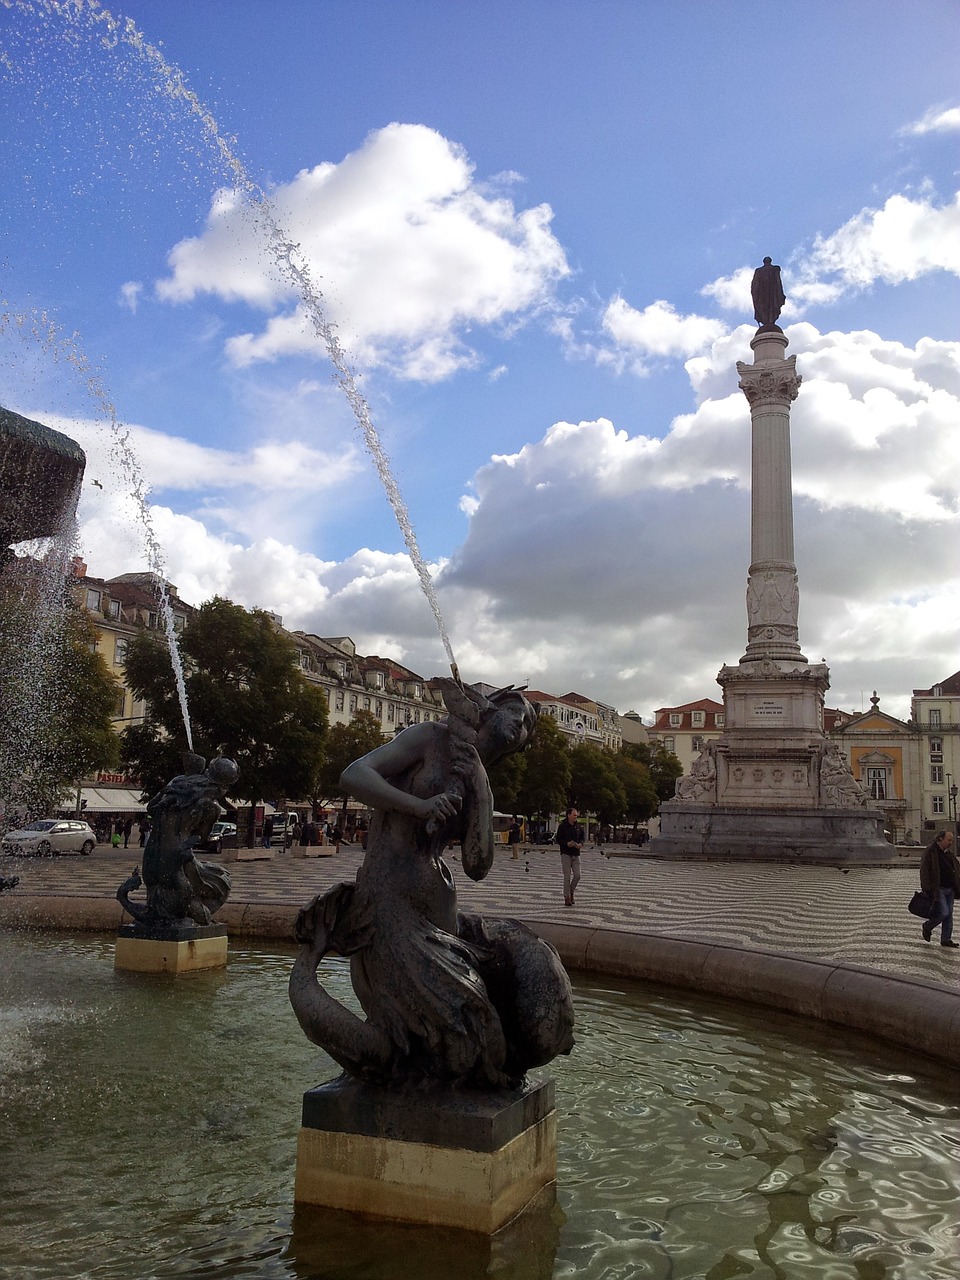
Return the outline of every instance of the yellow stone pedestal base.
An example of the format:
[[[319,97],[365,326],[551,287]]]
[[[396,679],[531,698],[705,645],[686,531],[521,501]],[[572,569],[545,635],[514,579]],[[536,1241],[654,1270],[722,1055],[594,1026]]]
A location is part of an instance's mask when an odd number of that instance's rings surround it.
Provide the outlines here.
[[[227,967],[227,935],[220,936],[206,937],[180,941],[125,937],[118,937],[115,947],[115,969],[152,973],[169,973],[173,976]]]
[[[540,1206],[553,1202],[557,1166],[556,1111],[552,1112],[493,1152],[435,1146],[360,1134],[300,1128],[298,1143],[295,1194],[297,1203],[325,1206],[391,1220],[451,1227],[492,1234],[536,1200]]]

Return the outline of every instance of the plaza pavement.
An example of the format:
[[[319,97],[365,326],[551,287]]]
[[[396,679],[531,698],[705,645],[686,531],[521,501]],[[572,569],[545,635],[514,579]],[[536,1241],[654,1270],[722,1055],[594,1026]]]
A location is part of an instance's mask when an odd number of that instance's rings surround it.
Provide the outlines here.
[[[500,853],[487,879],[476,885],[461,872],[454,852],[447,854],[455,875],[461,909],[521,919],[552,942],[570,966],[655,980],[742,998],[874,1032],[960,1065],[960,951],[922,942],[919,921],[905,910],[918,881],[916,856],[882,868],[837,868],[777,863],[752,864],[644,859],[614,846],[603,856],[588,846],[581,857],[583,877],[572,909],[564,906],[559,855],[555,849],[524,848],[516,861]],[[0,927],[31,926],[114,930],[123,917],[114,892],[139,859],[140,850],[99,850],[89,858],[0,859],[0,875],[19,874],[20,886],[0,895]],[[354,878],[363,853],[358,846],[343,845],[335,856],[303,858],[296,851],[243,851],[228,867],[234,888],[217,918],[229,927],[231,937],[291,938],[296,910],[333,884]]]

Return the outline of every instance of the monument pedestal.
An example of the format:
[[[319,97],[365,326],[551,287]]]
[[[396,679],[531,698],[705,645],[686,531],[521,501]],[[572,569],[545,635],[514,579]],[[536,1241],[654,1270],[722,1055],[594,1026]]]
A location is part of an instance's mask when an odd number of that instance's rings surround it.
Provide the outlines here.
[[[295,1202],[359,1213],[382,1219],[457,1228],[491,1235],[531,1205],[546,1207],[554,1203],[557,1162],[553,1080],[532,1080],[518,1090],[400,1093],[342,1078],[310,1090],[304,1095],[302,1128],[299,1133],[295,1185]]]
[[[168,973],[174,976],[208,970],[225,968],[227,963],[227,929],[224,925],[152,927],[139,924],[129,924],[120,927],[115,947],[115,969],[152,973]]]
[[[896,859],[896,849],[883,836],[883,814],[862,808],[751,808],[671,801],[660,808],[661,832],[649,847],[649,856],[703,858],[760,862],[796,862],[814,865],[887,865]]]

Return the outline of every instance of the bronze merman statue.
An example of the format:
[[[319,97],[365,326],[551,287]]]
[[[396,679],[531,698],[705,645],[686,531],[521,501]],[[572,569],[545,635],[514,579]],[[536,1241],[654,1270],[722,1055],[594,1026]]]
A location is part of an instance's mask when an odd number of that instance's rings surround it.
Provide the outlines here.
[[[485,877],[493,862],[492,796],[484,767],[527,744],[537,723],[537,709],[517,690],[505,689],[487,698],[449,679],[441,682],[448,719],[412,726],[346,768],[341,785],[373,810],[365,857],[354,884],[341,883],[299,913],[294,932],[304,945],[290,978],[290,1000],[307,1037],[325,1049],[352,1077],[382,1086],[427,1085],[517,1086],[529,1069],[573,1048],[573,1010],[569,980],[555,950],[518,922],[493,920],[458,912],[455,882],[442,854],[449,841],[460,840],[462,869],[475,881]],[[367,1020],[358,1017],[329,995],[317,981],[317,965],[331,950],[350,957],[353,986]]]
[[[140,926],[162,929],[169,926],[208,925],[231,891],[230,879],[223,867],[198,860],[193,849],[206,841],[221,812],[218,802],[236,781],[240,773],[234,761],[218,757],[205,768],[202,756],[186,756],[187,772],[172,779],[163,790],[146,804],[152,825],[143,852],[143,879],[137,868],[117,891],[117,899]],[[147,887],[146,904],[132,903],[128,895],[143,884]]]

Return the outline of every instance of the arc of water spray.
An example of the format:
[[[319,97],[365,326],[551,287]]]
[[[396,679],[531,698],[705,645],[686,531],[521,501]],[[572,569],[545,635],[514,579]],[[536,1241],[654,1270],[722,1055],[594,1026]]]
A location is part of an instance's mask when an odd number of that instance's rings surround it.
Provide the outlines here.
[[[182,102],[198,120],[231,177],[236,191],[256,205],[256,219],[263,229],[277,266],[298,289],[315,333],[323,343],[335,371],[335,379],[351,407],[367,449],[371,455],[434,618],[454,677],[459,682],[459,673],[431,575],[422,554],[408,512],[368,406],[334,330],[324,314],[321,290],[314,284],[297,245],[291,242],[277,221],[268,195],[253,179],[220,130],[216,119],[186,82],[182,72],[166,60],[158,48],[147,41],[131,19],[119,20],[92,0],[86,0],[86,15],[106,28],[105,44],[123,42],[136,51],[148,64],[171,98]]]
[[[123,426],[97,372],[79,346],[76,335],[67,336],[45,310],[35,311],[29,316],[14,312],[5,300],[0,300],[0,333],[12,323],[18,331],[29,330],[30,337],[56,360],[65,359],[84,379],[88,392],[100,407],[102,415],[109,421],[113,444],[112,451],[138,509],[149,566],[155,580],[159,608],[174,675],[189,750],[193,750],[192,732],[182,660],[177,643],[172,608],[167,584],[163,551],[154,527],[149,507],[149,489],[130,440],[129,428]]]

